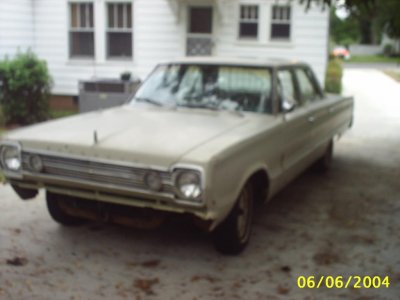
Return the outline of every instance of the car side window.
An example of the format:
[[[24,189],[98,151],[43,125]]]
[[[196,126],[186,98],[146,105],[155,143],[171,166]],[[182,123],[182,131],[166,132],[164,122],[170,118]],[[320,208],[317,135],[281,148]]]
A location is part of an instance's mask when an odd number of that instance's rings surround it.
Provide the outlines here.
[[[278,70],[278,77],[280,92],[281,109],[286,110],[290,110],[290,108],[294,108],[298,106],[299,104],[296,94],[296,90],[294,84],[294,80],[293,75],[291,71],[287,69],[282,69],[284,70]]]
[[[324,99],[324,94],[318,81],[318,80],[315,75],[311,69],[307,67],[308,68],[305,68],[306,73],[308,77],[311,81],[313,85],[317,95],[317,99]]]
[[[307,74],[306,70],[302,68],[296,68],[295,70],[297,81],[298,81],[299,89],[301,96],[303,102],[314,101],[320,99],[320,96],[315,87],[309,76]]]

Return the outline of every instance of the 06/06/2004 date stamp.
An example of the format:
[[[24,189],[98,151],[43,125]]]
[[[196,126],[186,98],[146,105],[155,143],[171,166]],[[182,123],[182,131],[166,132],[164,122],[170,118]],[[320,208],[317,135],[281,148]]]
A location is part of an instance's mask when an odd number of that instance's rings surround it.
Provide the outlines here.
[[[359,289],[363,288],[368,289],[389,288],[390,284],[389,276],[351,276],[346,277],[342,276],[322,276],[318,277],[314,276],[299,276],[297,279],[297,286],[302,289],[306,288],[311,289],[316,289],[325,287],[329,289],[336,288],[341,289],[350,288]]]

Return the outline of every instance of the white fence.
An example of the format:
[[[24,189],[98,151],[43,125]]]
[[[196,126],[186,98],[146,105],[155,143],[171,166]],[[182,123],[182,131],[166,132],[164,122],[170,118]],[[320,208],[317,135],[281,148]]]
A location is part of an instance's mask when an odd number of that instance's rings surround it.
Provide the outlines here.
[[[351,55],[374,55],[381,54],[383,51],[383,46],[379,45],[350,45],[350,51]]]

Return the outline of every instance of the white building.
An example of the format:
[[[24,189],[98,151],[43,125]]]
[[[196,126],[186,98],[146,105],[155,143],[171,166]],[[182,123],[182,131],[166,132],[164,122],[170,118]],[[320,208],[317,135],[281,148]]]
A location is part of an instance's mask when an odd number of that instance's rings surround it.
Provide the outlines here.
[[[329,11],[314,6],[308,11],[298,1],[278,0],[11,0],[0,0],[0,58],[30,48],[42,59],[46,60],[54,82],[53,94],[68,96],[78,95],[78,80],[94,78],[117,77],[125,70],[143,79],[157,62],[186,55],[206,55],[237,57],[261,57],[295,59],[311,63],[320,81],[323,82],[327,59],[327,51]]]

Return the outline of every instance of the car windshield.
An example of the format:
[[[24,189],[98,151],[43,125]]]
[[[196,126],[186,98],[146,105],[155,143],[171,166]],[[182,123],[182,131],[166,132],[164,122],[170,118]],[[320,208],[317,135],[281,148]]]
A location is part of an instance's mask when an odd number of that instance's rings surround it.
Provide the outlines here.
[[[190,64],[165,64],[157,67],[140,88],[131,103],[144,102],[160,106],[168,106],[211,109],[217,110],[222,109],[266,113],[271,113],[271,73],[269,69],[265,68],[241,66]]]

